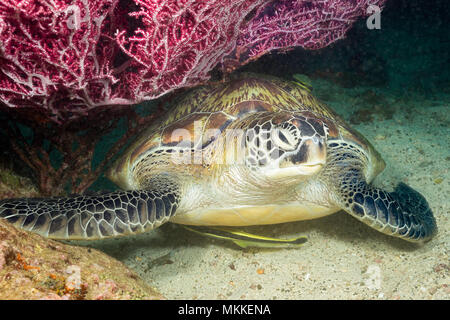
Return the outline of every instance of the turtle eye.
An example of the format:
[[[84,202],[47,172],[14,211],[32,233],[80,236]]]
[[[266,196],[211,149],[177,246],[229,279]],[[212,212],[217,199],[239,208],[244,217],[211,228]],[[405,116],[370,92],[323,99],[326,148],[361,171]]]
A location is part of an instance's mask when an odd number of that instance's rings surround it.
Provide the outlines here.
[[[288,151],[292,151],[296,149],[297,141],[297,140],[290,131],[287,130],[283,128],[277,128],[274,132],[272,136],[273,138],[273,142],[281,149]]]

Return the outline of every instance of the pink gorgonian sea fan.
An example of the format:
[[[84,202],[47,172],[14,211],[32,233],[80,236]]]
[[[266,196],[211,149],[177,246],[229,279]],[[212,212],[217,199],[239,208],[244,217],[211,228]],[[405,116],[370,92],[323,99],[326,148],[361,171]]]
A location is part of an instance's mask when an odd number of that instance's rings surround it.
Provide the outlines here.
[[[384,0],[171,0],[0,0],[0,106],[39,113],[43,118],[61,123],[84,115],[95,107],[136,104],[145,100],[152,100],[178,88],[194,86],[206,82],[209,78],[209,73],[217,64],[222,64],[225,70],[231,70],[272,50],[299,46],[309,49],[321,48],[343,37],[355,20],[367,14],[369,4],[383,6]]]

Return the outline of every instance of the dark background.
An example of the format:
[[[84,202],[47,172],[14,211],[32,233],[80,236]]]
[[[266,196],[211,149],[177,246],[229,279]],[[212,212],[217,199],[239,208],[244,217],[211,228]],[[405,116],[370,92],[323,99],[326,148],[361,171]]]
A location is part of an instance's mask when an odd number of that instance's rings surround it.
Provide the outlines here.
[[[310,51],[299,48],[293,50],[285,54],[269,54],[250,64],[240,69],[247,71],[263,72],[286,77],[293,73],[302,73],[312,77],[330,78],[336,80],[345,87],[350,87],[359,85],[382,86],[398,92],[398,94],[406,93],[411,90],[425,95],[432,95],[450,92],[450,0],[388,0],[381,14],[381,29],[368,30],[365,19],[359,20],[347,34],[346,38],[320,50]]]

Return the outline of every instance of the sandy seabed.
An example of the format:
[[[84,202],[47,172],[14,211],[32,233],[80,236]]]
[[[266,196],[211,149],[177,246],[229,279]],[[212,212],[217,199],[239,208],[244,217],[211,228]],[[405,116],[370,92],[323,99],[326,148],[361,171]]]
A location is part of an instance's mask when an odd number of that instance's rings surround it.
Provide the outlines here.
[[[167,224],[147,234],[127,238],[103,241],[91,244],[123,262],[169,299],[450,299],[449,225],[450,184],[450,94],[440,96],[406,95],[398,96],[385,89],[366,87],[346,89],[334,83],[319,79],[313,82],[314,94],[329,105],[347,120],[369,140],[381,154],[387,163],[387,168],[373,183],[390,190],[400,181],[407,183],[426,197],[436,217],[439,233],[432,241],[421,246],[379,233],[342,211],[320,219],[267,226],[255,226],[244,230],[258,234],[283,238],[288,238],[306,235],[309,241],[301,248],[285,249],[241,249],[233,244],[199,236],[173,224]]]

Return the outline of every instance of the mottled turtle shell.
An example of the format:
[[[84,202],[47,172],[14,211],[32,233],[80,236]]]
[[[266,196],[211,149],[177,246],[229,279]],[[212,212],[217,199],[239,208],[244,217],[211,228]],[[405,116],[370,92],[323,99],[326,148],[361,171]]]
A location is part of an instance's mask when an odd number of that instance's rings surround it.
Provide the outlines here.
[[[288,81],[273,77],[251,74],[241,74],[226,82],[212,84],[193,89],[178,99],[166,115],[142,133],[140,137],[127,149],[122,157],[113,165],[108,174],[109,178],[120,185],[115,177],[127,170],[128,164],[133,163],[142,155],[161,147],[178,145],[181,141],[202,148],[208,145],[213,138],[203,135],[193,134],[197,129],[204,133],[208,129],[226,129],[232,122],[244,117],[249,113],[265,111],[274,113],[282,111],[300,112],[311,121],[315,119],[321,121],[327,125],[329,138],[339,138],[350,140],[380,157],[367,140],[355,130],[350,128],[337,114],[315,98],[307,87],[296,81]],[[178,129],[183,129],[184,135],[180,136],[171,134]],[[201,135],[202,141],[194,141]]]

